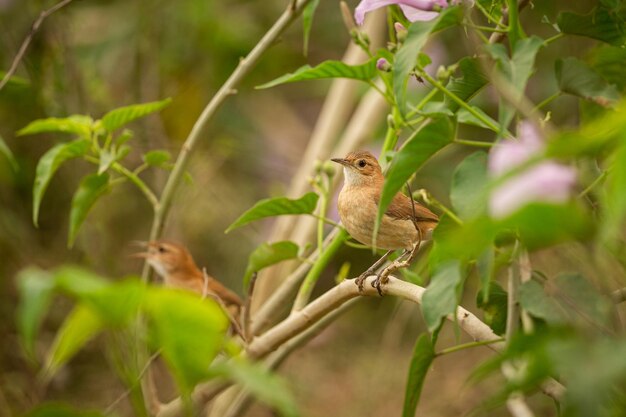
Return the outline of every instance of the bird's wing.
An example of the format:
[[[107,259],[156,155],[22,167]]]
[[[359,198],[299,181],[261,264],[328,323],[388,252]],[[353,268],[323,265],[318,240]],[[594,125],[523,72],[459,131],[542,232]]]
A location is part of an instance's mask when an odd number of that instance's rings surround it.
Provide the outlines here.
[[[215,294],[227,304],[232,304],[242,306],[243,303],[239,296],[214,278],[209,278],[207,285],[209,290]]]
[[[410,220],[414,218],[414,213],[416,222],[438,222],[438,216],[417,202],[413,201],[413,204],[409,197],[401,193],[397,193],[392,200],[385,213],[387,215],[394,219],[401,220]],[[378,205],[380,199],[380,195],[374,195],[376,205]],[[412,203],[414,206],[414,212],[413,208]]]

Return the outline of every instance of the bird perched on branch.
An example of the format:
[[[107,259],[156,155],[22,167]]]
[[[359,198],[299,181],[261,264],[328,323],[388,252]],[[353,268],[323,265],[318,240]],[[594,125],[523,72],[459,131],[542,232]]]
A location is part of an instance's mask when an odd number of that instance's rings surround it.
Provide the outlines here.
[[[367,151],[350,152],[345,158],[334,158],[330,160],[343,166],[345,181],[338,199],[338,211],[343,224],[351,236],[365,245],[374,246],[373,233],[384,181],[382,170],[376,158]],[[389,250],[386,254],[375,264],[355,280],[361,292],[365,278],[375,272],[392,252],[399,249],[404,249],[403,255],[381,273],[373,284],[382,296],[380,285],[386,283],[386,277],[394,270],[408,265],[415,255],[421,241],[429,239],[438,222],[438,217],[428,209],[402,193],[397,193],[392,200],[382,217],[375,243],[375,247]],[[408,256],[407,261],[400,261]]]
[[[167,287],[179,288],[192,291],[202,296],[209,296],[219,299],[237,321],[243,304],[239,296],[212,277],[200,270],[194,261],[192,256],[185,247],[171,242],[161,241],[151,241],[143,244],[148,250],[134,255],[145,259],[163,279]]]

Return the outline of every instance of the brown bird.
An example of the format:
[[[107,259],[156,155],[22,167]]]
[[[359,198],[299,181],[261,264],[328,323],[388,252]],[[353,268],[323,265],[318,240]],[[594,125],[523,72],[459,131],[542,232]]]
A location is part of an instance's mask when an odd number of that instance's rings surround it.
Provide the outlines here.
[[[135,256],[144,258],[164,280],[165,286],[193,291],[202,296],[211,296],[222,301],[230,314],[238,321],[239,314],[243,304],[239,296],[212,277],[202,272],[197,266],[188,250],[182,246],[171,242],[161,241],[153,241],[145,243],[147,251],[135,254]]]
[[[344,184],[338,199],[338,208],[341,221],[350,235],[358,241],[369,246],[373,246],[373,232],[384,181],[384,177],[380,165],[374,156],[366,151],[350,152],[345,158],[334,158],[330,160],[342,165],[345,179]],[[403,257],[410,253],[409,262],[421,241],[429,239],[438,222],[438,217],[428,209],[401,193],[397,193],[392,200],[382,218],[375,243],[377,248],[389,250],[380,260],[357,279],[357,284],[361,291],[364,279],[375,271],[394,250],[404,249]],[[380,276],[373,284],[381,294],[380,286],[387,276]]]

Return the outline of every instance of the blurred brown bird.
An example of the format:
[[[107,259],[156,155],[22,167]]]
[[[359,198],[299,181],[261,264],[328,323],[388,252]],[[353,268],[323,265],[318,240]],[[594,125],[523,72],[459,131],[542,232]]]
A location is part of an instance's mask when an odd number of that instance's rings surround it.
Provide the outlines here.
[[[384,177],[380,165],[374,156],[366,151],[350,152],[345,158],[334,158],[330,160],[342,165],[345,179],[344,184],[338,199],[338,208],[341,221],[351,236],[365,245],[373,246],[373,232],[384,181]],[[394,250],[405,249],[403,256],[415,251],[421,241],[429,239],[438,222],[438,217],[428,209],[401,193],[397,193],[392,200],[382,218],[376,240],[376,247],[389,250],[383,258],[357,279],[357,284],[362,291],[363,280],[377,269]],[[374,284],[380,292],[380,279]]]
[[[148,248],[145,252],[138,253],[133,256],[144,258],[164,280],[165,286],[190,290],[202,296],[212,296],[221,300],[230,313],[238,320],[240,311],[243,305],[242,301],[237,294],[227,288],[214,278],[200,271],[186,247],[171,242],[161,241],[152,241],[143,244]]]

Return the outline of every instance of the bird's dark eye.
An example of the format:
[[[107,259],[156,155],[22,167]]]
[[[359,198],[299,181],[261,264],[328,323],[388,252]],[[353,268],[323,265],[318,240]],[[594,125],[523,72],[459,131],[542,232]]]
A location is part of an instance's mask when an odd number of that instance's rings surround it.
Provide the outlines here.
[[[362,168],[364,168],[367,164],[365,160],[361,160],[359,161],[358,162],[358,166]]]
[[[164,246],[160,246],[159,245],[158,250],[160,253],[164,253],[166,252],[166,248]]]

